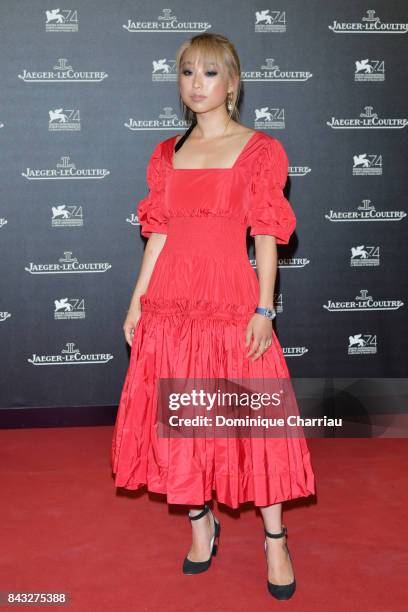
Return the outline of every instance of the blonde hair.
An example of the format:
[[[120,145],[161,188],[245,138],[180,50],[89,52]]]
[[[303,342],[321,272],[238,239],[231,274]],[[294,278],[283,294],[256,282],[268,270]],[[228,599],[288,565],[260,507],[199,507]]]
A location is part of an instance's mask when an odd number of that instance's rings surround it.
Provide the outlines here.
[[[228,38],[220,34],[214,33],[201,33],[182,43],[176,53],[176,63],[177,75],[180,75],[180,67],[184,51],[188,49],[196,50],[200,56],[204,61],[208,59],[214,60],[226,66],[230,78],[236,77],[238,81],[237,91],[234,91],[232,99],[233,107],[231,111],[228,110],[226,97],[225,105],[228,115],[235,120],[239,120],[239,113],[238,104],[241,91],[241,74],[240,61],[236,50],[234,46]],[[184,119],[190,124],[196,122],[196,116],[195,112],[185,105],[180,95],[179,97]]]

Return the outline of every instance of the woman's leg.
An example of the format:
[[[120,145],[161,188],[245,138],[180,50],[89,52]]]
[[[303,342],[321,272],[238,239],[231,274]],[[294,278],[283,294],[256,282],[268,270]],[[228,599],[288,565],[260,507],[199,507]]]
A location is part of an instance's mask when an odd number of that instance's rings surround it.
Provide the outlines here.
[[[202,518],[190,521],[192,529],[192,545],[187,555],[190,560],[195,562],[202,561],[206,561],[210,557],[211,551],[210,547],[211,539],[214,534],[215,527],[212,512],[210,511],[205,514]],[[203,510],[203,507],[199,508],[192,508],[190,512],[192,516],[195,516]]]
[[[278,538],[270,538],[265,535],[267,546],[266,550],[268,570],[268,580],[274,584],[288,584],[292,582],[294,578],[293,568],[286,547],[286,537]],[[263,518],[265,529],[271,533],[278,533],[282,531],[282,502],[268,506],[260,507]]]

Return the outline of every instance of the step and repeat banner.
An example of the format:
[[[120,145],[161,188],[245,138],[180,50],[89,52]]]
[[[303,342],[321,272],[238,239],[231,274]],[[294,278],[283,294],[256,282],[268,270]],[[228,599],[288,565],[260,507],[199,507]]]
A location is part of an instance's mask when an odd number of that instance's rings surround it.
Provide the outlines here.
[[[202,32],[224,33],[235,45],[241,58],[243,93],[240,110],[242,124],[278,137],[287,151],[290,169],[285,192],[297,216],[297,227],[289,246],[280,246],[275,326],[293,377],[407,377],[407,171],[408,127],[406,61],[408,37],[408,6],[404,0],[362,2],[285,0],[273,2],[239,0],[151,2],[100,0],[94,3],[80,0],[58,6],[38,0],[1,0],[0,11],[1,88],[0,93],[0,200],[1,290],[0,300],[1,408],[116,406],[130,357],[122,327],[143,254],[145,239],[141,237],[135,206],[147,194],[146,165],[156,143],[188,129],[182,117],[175,68],[175,51],[184,40]],[[248,231],[248,256],[256,269],[254,245]]]

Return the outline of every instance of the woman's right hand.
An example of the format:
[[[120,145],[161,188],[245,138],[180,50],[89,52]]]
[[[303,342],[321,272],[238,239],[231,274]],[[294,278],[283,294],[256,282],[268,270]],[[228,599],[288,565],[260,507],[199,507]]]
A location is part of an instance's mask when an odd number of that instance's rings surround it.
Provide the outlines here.
[[[123,330],[125,335],[126,341],[131,347],[132,345],[133,337],[135,328],[138,321],[141,315],[141,311],[140,307],[134,310],[129,310],[123,325]]]

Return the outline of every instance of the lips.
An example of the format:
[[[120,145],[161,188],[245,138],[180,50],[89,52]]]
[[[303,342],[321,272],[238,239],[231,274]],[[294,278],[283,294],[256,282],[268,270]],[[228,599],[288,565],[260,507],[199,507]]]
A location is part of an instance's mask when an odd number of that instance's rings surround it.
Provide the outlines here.
[[[205,99],[207,97],[203,96],[198,96],[194,95],[190,97],[193,99],[191,100],[196,101],[200,101]]]

